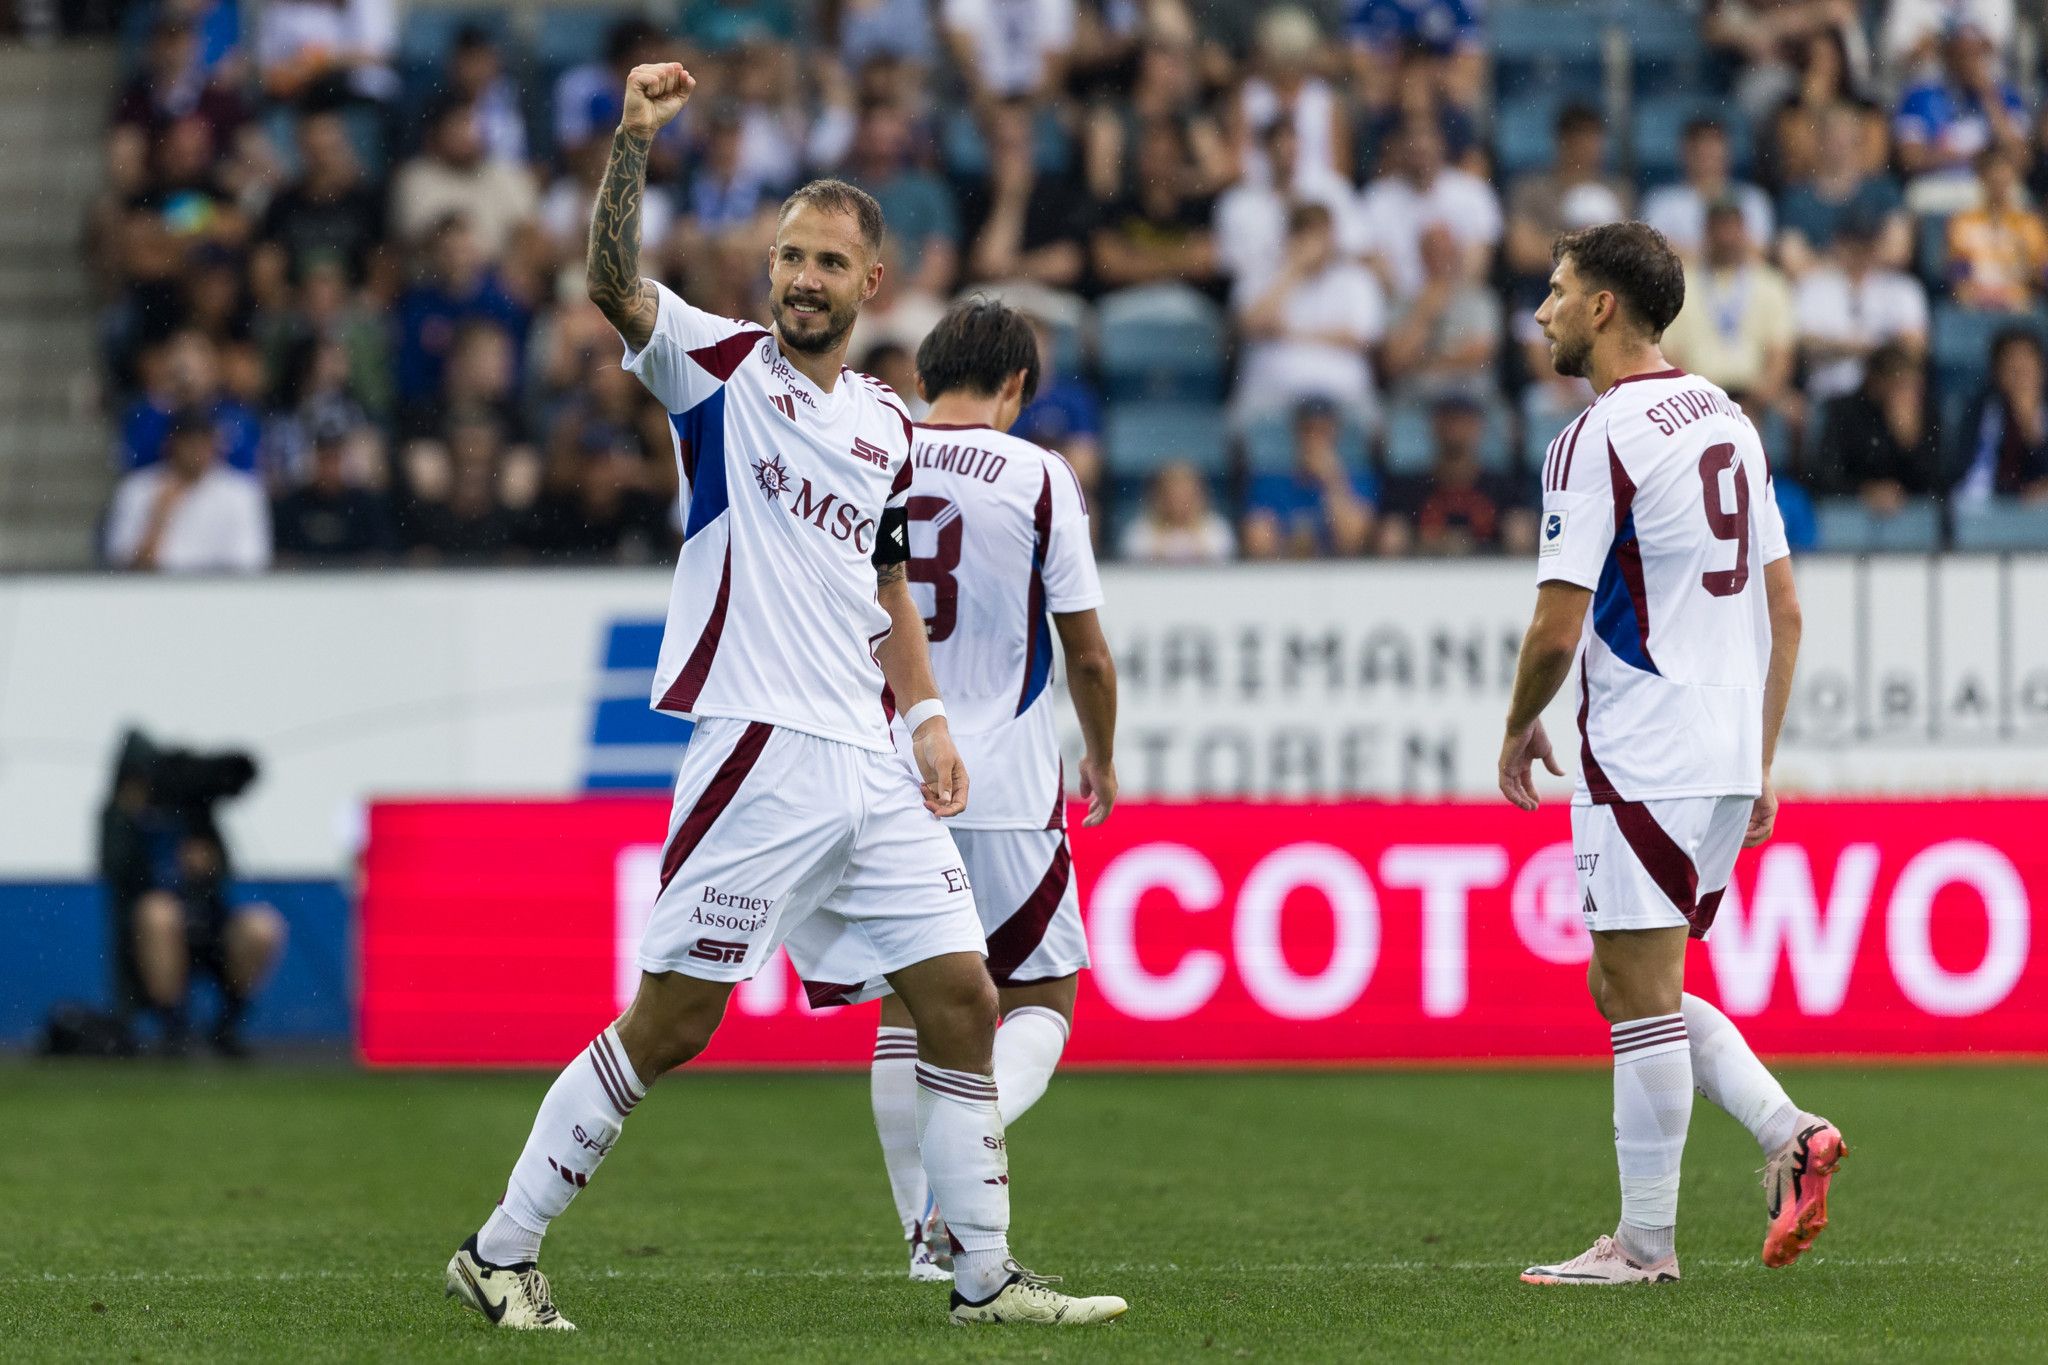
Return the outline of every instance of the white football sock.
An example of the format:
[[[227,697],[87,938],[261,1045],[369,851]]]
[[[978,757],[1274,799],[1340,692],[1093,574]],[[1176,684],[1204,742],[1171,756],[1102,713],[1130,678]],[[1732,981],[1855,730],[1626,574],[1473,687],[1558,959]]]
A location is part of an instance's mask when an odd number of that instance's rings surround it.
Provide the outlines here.
[[[1753,1053],[1737,1026],[1718,1008],[1688,993],[1682,997],[1681,1010],[1689,1038],[1694,1081],[1700,1094],[1750,1130],[1767,1156],[1794,1137],[1802,1112],[1791,1102],[1782,1086]]]
[[[1683,1014],[1669,1014],[1612,1025],[1611,1036],[1614,1053],[1614,1127],[1622,1197],[1621,1225],[1616,1236],[1631,1257],[1648,1264],[1670,1254],[1678,1200],[1681,1163],[1693,1096],[1691,1060]]]
[[[916,1069],[916,1034],[914,1028],[879,1027],[871,1067],[871,1103],[893,1197],[907,1240],[918,1235],[927,1203],[927,1183],[920,1155]]]
[[[1008,1257],[1007,1234],[1010,1218],[1007,1152],[995,1083],[991,1076],[942,1068],[921,1061],[916,1063],[918,1132],[923,1165],[938,1206],[959,1249],[954,1260],[956,1289],[966,1300],[978,1302],[997,1292],[1006,1277],[1001,1265]]]
[[[1004,1017],[994,1045],[994,1069],[1000,1113],[1005,1129],[1042,1097],[1061,1057],[1069,1032],[1067,1021],[1056,1009],[1040,1006],[1021,1006]]]
[[[608,1027],[560,1074],[545,1096],[526,1144],[514,1168],[500,1204],[478,1235],[478,1255],[486,1262],[501,1265],[536,1259],[540,1239],[553,1219],[564,1211],[617,1140],[624,1120],[647,1091],[633,1069],[614,1027]]]

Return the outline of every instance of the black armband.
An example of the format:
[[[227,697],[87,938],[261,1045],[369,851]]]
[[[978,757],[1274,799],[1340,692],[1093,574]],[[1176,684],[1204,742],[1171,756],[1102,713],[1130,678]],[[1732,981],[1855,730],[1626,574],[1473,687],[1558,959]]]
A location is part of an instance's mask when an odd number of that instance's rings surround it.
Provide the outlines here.
[[[885,507],[881,513],[871,558],[874,566],[880,568],[907,563],[910,558],[907,533],[908,516],[906,507]]]

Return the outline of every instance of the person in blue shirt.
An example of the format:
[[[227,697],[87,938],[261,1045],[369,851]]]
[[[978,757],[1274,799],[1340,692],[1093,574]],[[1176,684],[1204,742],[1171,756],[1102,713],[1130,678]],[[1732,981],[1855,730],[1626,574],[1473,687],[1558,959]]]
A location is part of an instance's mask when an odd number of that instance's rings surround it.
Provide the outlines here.
[[[1951,31],[1943,46],[1942,78],[1913,86],[1904,95],[1893,124],[1900,163],[1909,176],[1967,177],[1977,154],[1992,145],[2004,145],[2023,155],[2027,144],[2027,107],[2017,88],[1999,75],[1997,55],[1988,38],[1976,28],[1964,24]]]
[[[1347,0],[1343,25],[1366,104],[1373,107],[1386,103],[1405,54],[1419,49],[1437,62],[1442,93],[1448,101],[1467,109],[1480,109],[1485,88],[1484,0]]]
[[[426,255],[431,265],[427,275],[400,294],[396,308],[397,351],[394,370],[399,401],[409,404],[433,397],[441,388],[445,364],[462,323],[479,319],[501,324],[514,340],[515,355],[522,354],[529,320],[529,310],[506,290],[495,271],[484,260],[468,221],[459,215],[448,215],[429,232]]]
[[[1042,380],[1036,396],[1013,423],[1012,434],[1058,453],[1072,467],[1089,504],[1098,501],[1103,469],[1101,450],[1102,412],[1099,398],[1088,384],[1062,369],[1051,329],[1039,318],[1030,319],[1037,342]],[[1099,518],[1091,519],[1091,530],[1099,537]]]
[[[1362,554],[1371,539],[1379,494],[1376,482],[1368,469],[1349,467],[1340,449],[1340,421],[1337,407],[1324,399],[1309,399],[1297,407],[1293,423],[1295,468],[1289,472],[1256,475],[1249,486],[1240,538],[1241,551],[1246,558],[1306,558]]]
[[[124,473],[158,463],[174,416],[187,409],[202,412],[213,420],[223,462],[243,472],[255,472],[264,434],[258,414],[232,396],[221,382],[217,348],[201,333],[189,329],[173,335],[143,363],[144,391],[121,416],[118,462]]]

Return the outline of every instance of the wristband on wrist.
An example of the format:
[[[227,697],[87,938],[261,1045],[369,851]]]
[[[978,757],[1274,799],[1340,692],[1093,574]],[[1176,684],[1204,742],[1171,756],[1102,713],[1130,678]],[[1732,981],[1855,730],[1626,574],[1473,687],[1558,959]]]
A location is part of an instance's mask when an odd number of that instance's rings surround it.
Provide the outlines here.
[[[910,707],[904,716],[907,729],[914,736],[921,725],[932,718],[946,716],[944,702],[937,697],[924,700]]]

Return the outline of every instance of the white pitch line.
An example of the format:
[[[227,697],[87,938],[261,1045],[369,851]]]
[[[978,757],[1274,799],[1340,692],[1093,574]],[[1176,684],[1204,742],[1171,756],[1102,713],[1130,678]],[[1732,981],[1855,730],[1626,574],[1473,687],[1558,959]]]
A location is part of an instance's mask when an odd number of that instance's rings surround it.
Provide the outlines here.
[[[1332,1273],[1518,1272],[1518,1263],[1495,1261],[1384,1260],[1380,1261],[1185,1264],[1181,1263],[1109,1263],[1085,1267],[1090,1274],[1326,1275]],[[0,1275],[0,1283],[20,1285],[45,1284],[79,1284],[292,1283],[367,1279],[362,1271],[329,1269],[298,1271],[207,1271],[139,1270],[100,1273],[56,1272]],[[836,1280],[863,1281],[903,1279],[900,1272],[878,1268],[662,1268],[639,1266],[625,1268],[609,1267],[590,1273],[609,1280],[650,1281]],[[1806,1263],[1856,1269],[1967,1264],[1962,1258],[1951,1256],[1834,1257],[1809,1255]],[[1764,1271],[1756,1258],[1690,1258],[1682,1264],[1706,1269]],[[427,1271],[389,1271],[388,1278],[395,1281],[432,1279]]]

